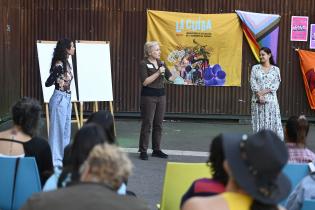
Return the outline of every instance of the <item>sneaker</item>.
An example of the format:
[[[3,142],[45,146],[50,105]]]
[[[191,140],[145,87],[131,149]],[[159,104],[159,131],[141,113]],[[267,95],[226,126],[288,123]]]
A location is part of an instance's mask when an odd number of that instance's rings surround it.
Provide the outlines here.
[[[168,155],[163,152],[160,150],[153,150],[152,155],[154,157],[164,158],[168,158]]]
[[[140,152],[140,154],[139,158],[142,160],[148,160],[148,157],[147,152]]]

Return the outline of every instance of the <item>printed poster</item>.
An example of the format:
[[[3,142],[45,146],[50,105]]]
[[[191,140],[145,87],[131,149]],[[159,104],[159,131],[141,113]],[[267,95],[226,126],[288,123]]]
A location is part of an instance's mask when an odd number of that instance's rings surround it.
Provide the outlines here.
[[[310,49],[315,49],[315,24],[311,24],[310,31]]]
[[[306,16],[292,16],[291,21],[291,35],[290,40],[293,41],[307,41],[308,35],[308,17]]]

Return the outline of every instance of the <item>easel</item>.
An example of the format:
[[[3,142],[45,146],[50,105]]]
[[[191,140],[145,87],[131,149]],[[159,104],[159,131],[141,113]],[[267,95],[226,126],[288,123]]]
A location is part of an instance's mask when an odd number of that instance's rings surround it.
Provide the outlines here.
[[[84,110],[83,109],[83,102],[80,102],[80,115],[81,127],[83,126],[84,122],[85,121],[87,120],[85,118],[84,120],[83,114]],[[116,135],[115,120],[114,115],[112,101],[109,101],[110,111],[112,115],[113,119],[114,133],[115,137]],[[93,112],[98,112],[99,110],[98,103],[96,100],[93,104]]]
[[[112,114],[114,126],[114,135],[116,136],[115,122],[114,117],[112,89],[111,69],[110,60],[110,52],[109,41],[98,41],[76,40],[77,71],[78,81],[78,87],[80,106],[80,116],[81,126],[83,126],[85,120],[83,116],[84,108],[84,102],[93,102],[93,112],[98,112],[99,110],[98,102],[109,102],[109,110]],[[93,80],[89,79],[92,74],[95,78]],[[103,91],[88,91],[92,89],[93,90],[103,90]],[[90,60],[93,59],[93,62]]]
[[[79,130],[81,126],[78,110],[77,103],[78,102],[72,102],[73,107],[74,107],[76,119],[75,120],[71,120],[71,122],[76,122]],[[45,103],[46,117],[47,133],[48,137],[49,135],[49,128],[50,124],[49,111],[48,103]]]

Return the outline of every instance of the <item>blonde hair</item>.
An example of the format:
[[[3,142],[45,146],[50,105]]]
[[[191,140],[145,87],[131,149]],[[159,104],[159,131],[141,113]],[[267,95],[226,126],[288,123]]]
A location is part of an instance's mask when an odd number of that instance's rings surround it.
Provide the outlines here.
[[[144,46],[144,56],[145,58],[149,57],[150,52],[151,52],[153,47],[155,46],[159,46],[159,43],[156,41],[149,41],[145,43]]]
[[[118,146],[108,144],[107,143],[97,145],[93,148],[85,162],[81,168],[81,172],[85,170],[88,165],[90,167],[89,174],[96,180],[105,184],[115,190],[118,190],[122,183],[127,180],[128,177],[131,173],[132,168],[132,164],[126,153],[121,150]]]

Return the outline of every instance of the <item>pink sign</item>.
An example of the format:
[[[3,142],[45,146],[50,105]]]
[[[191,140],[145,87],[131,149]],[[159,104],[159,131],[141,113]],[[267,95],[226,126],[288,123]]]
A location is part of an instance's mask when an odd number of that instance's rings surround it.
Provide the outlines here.
[[[315,24],[311,24],[310,31],[310,49],[315,49]]]
[[[293,41],[307,41],[308,35],[308,17],[306,16],[292,16],[291,21],[291,35],[290,40]]]

